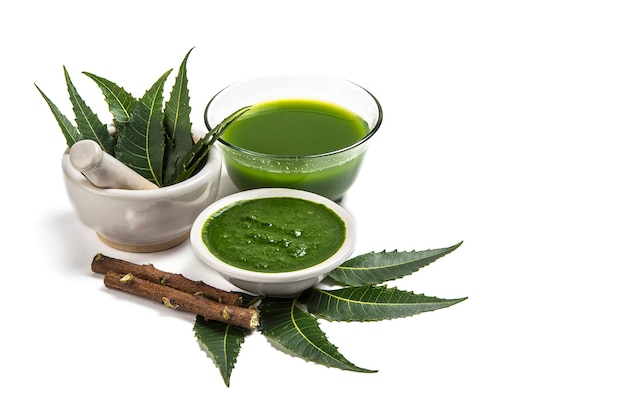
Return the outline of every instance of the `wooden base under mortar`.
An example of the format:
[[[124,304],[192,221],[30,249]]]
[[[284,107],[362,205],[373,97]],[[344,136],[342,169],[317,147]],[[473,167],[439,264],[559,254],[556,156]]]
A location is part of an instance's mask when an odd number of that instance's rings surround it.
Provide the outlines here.
[[[136,245],[119,243],[108,239],[100,234],[96,233],[99,238],[105,243],[111,247],[124,251],[130,252],[143,253],[153,252],[165,250],[176,246],[188,239],[189,235],[189,232],[187,232],[182,235],[174,239],[161,243],[149,245]]]

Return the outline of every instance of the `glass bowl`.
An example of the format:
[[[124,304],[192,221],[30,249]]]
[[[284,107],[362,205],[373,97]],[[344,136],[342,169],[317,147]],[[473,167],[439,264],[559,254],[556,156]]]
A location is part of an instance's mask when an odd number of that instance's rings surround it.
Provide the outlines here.
[[[210,100],[205,111],[205,125],[210,129],[239,109],[252,106],[250,110],[233,123],[217,141],[222,154],[226,170],[234,185],[240,190],[271,187],[301,189],[319,194],[335,201],[340,200],[356,180],[371,139],[378,130],[382,122],[382,109],[376,98],[366,90],[353,82],[337,77],[317,75],[277,75],[238,82],[223,89]],[[363,124],[361,131],[355,131],[349,139],[343,131],[335,138],[319,133],[319,124],[313,123],[307,128],[305,123],[294,122],[295,126],[279,128],[279,134],[293,128],[291,135],[280,144],[280,152],[263,150],[277,138],[275,126],[270,124],[268,128],[255,128],[254,135],[242,146],[230,132],[240,124],[246,122],[266,110],[268,103],[284,102],[290,100],[327,104],[347,111],[354,119]],[[300,147],[306,143],[320,143],[317,150],[300,149],[296,152],[290,153],[292,144]],[[331,119],[340,117],[330,114]]]

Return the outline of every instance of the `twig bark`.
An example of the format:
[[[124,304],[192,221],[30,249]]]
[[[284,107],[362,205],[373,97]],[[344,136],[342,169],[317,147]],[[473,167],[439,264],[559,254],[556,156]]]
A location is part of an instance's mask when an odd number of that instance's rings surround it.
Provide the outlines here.
[[[209,285],[201,281],[194,281],[187,278],[181,274],[165,272],[156,268],[151,264],[138,264],[106,256],[98,252],[93,259],[91,265],[91,271],[102,274],[112,271],[123,274],[129,273],[136,277],[158,284],[171,287],[190,294],[201,295],[218,302],[238,306],[243,304],[242,297],[236,293],[222,290]]]
[[[161,303],[167,307],[196,314],[201,316],[208,320],[218,321],[254,330],[259,324],[259,311],[254,308],[246,308],[217,302],[200,295],[184,292],[171,287],[149,281],[129,273],[120,273],[113,271],[107,271],[104,276],[104,282],[105,286],[143,297]]]

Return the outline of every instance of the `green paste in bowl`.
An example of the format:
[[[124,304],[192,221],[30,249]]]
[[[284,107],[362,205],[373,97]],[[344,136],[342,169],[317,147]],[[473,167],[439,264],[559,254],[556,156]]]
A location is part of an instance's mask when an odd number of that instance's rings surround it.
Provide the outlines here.
[[[271,273],[278,273],[304,269],[320,263],[334,255],[342,246],[346,238],[346,224],[333,210],[320,203],[293,197],[271,197],[239,201],[226,206],[210,216],[202,227],[202,241],[212,254],[224,262],[242,269]]]

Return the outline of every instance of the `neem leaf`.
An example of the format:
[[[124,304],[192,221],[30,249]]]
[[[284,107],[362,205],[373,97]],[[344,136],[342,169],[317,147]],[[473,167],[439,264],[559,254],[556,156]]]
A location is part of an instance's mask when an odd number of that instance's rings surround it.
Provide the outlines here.
[[[327,338],[325,334],[320,328],[315,317],[297,307],[295,299],[281,299],[265,298],[260,306],[261,316],[260,328],[264,336],[281,348],[303,359],[327,366],[357,372],[371,373],[377,371],[360,368],[348,361]]]
[[[126,123],[130,118],[133,109],[137,102],[137,101],[132,95],[116,84],[104,78],[100,77],[88,72],[83,72],[85,75],[94,80],[101,90],[108,105],[114,121],[116,125],[120,123]]]
[[[167,133],[177,146],[180,140],[180,145],[189,148],[192,143],[190,114],[191,112],[188,85],[188,80],[186,72],[188,58],[192,50],[190,50],[185,56],[181,64],[170,94],[170,98],[165,104],[164,110],[165,116],[164,123]]]
[[[188,82],[186,71],[186,65],[191,49],[184,58],[181,64],[170,95],[170,99],[165,103],[164,112],[164,125],[167,138],[164,159],[164,185],[168,185],[174,183],[176,168],[178,162],[182,157],[194,144],[191,129],[190,112]]]
[[[375,284],[396,279],[413,273],[421,268],[450,253],[460,246],[461,242],[448,248],[432,249],[420,251],[403,252],[393,251],[389,252],[385,251],[377,253],[372,252],[352,258],[347,261],[329,273],[329,277],[341,284],[348,286],[358,286],[370,284]]]
[[[133,109],[129,121],[118,133],[115,151],[116,158],[158,186],[162,186],[162,177],[165,140],[165,134],[163,126],[163,90],[164,84],[172,69],[162,75],[144,95]]]
[[[35,86],[38,90],[50,108],[61,129],[63,134],[66,139],[67,146],[70,147],[75,143],[83,138],[81,134],[78,130],[50,99],[46,96],[42,90],[35,84]]]
[[[440,299],[384,286],[365,285],[358,287],[352,287],[334,290],[324,290],[317,288],[313,288],[306,291],[298,298],[306,305],[308,312],[332,321],[377,321],[404,317],[448,307],[465,300],[467,298],[453,299]]]
[[[220,370],[223,379],[226,385],[230,386],[230,377],[245,338],[251,331],[245,328],[216,321],[209,321],[198,314],[194,326],[194,331],[197,339],[202,347],[213,360]],[[259,297],[241,293],[244,307],[249,307],[255,304],[259,299]]]
[[[183,181],[191,176],[206,158],[212,145],[232,123],[247,111],[251,107],[245,107],[236,111],[225,119],[210,131],[191,148],[186,153],[181,160],[179,160],[176,166],[176,183]]]
[[[194,330],[196,337],[203,348],[212,358],[219,369],[226,386],[230,386],[230,377],[246,335],[251,332],[244,328],[215,321],[209,321],[198,315],[194,325]]]
[[[90,108],[80,96],[72,82],[68,72],[64,66],[64,72],[70,100],[72,104],[76,119],[77,127],[84,139],[88,139],[96,141],[107,153],[114,153],[115,139],[109,133],[108,129],[105,124],[100,121],[95,113]]]

